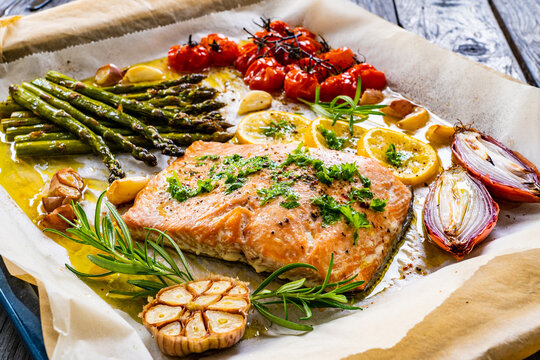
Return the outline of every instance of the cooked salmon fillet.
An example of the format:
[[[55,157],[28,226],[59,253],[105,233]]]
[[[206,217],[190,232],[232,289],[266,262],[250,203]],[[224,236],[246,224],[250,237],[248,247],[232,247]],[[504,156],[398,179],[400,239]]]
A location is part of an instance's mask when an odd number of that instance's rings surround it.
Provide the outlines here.
[[[359,175],[353,181],[337,180],[327,185],[318,180],[312,167],[292,164],[278,170],[266,168],[247,176],[243,186],[227,194],[224,179],[217,180],[214,189],[180,201],[171,196],[169,179],[176,174],[178,181],[188,189],[197,189],[197,182],[210,178],[226,157],[237,154],[247,159],[265,155],[276,163],[282,163],[296,148],[297,144],[277,145],[237,145],[225,143],[196,142],[187,149],[185,154],[153,178],[138,195],[133,205],[123,216],[135,239],[142,240],[146,237],[145,226],[165,231],[183,250],[231,261],[247,262],[258,271],[270,272],[288,264],[299,262],[314,265],[319,270],[301,269],[286,274],[290,278],[306,277],[311,284],[322,283],[333,252],[335,257],[331,281],[339,281],[358,274],[357,280],[363,280],[366,287],[384,264],[402,230],[408,216],[412,194],[410,190],[385,168],[372,159],[326,149],[309,149],[312,158],[321,160],[325,166],[354,162],[359,173],[371,180],[370,190],[375,198],[387,201],[384,211],[374,212],[367,203],[356,202],[349,206],[359,213],[364,213],[370,224],[368,228],[358,228],[356,246],[354,239],[355,228],[343,218],[330,224],[323,223],[323,209],[311,201],[326,194],[343,204],[348,203],[350,187],[363,188]],[[282,206],[285,196],[279,196],[263,205],[257,190],[270,188],[273,184],[289,181],[290,189],[296,193],[299,206],[292,208]]]

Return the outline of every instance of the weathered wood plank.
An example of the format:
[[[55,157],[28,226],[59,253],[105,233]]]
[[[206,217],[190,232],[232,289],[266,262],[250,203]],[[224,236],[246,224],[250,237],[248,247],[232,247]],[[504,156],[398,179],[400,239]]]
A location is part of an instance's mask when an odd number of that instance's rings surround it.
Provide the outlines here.
[[[11,321],[2,307],[0,307],[0,359],[13,359],[15,360],[32,359],[31,355],[23,343],[19,334],[16,330]]]
[[[351,0],[360,6],[374,14],[375,14],[383,18],[392,23],[397,24],[397,19],[393,0]]]
[[[494,14],[498,21],[503,31],[507,32],[507,38],[510,37],[510,42],[514,45],[513,49],[517,59],[524,71],[524,75],[529,83],[540,86],[540,1],[528,1],[525,6],[524,2],[513,0],[490,0]]]
[[[420,35],[440,46],[453,51],[520,80],[525,81],[524,76],[492,12],[487,0],[395,0],[398,22],[404,28]]]
[[[8,15],[26,15],[34,13],[27,8],[32,1],[25,0],[27,1],[21,0],[15,3],[13,3],[13,0],[0,0],[0,11],[3,10],[9,6],[10,7]],[[38,11],[47,9],[73,1],[74,0],[53,0]],[[13,4],[11,7],[10,4]]]

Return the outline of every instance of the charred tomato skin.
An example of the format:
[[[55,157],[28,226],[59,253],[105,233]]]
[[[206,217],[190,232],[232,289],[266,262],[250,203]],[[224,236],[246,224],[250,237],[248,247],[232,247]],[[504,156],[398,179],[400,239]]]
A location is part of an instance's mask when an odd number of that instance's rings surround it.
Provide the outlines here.
[[[239,54],[239,50],[238,45],[223,34],[214,33],[208,35],[201,39],[201,45],[205,47],[208,51],[210,55],[212,65],[217,66],[229,66],[233,64]]]
[[[356,92],[357,86],[357,79],[348,73],[346,72],[341,74],[328,77],[321,85],[320,92],[320,96],[322,101],[330,102],[336,97],[340,95],[346,95],[354,98]]]
[[[540,203],[540,194],[536,194],[511,186],[494,181],[489,174],[484,174],[476,170],[468,163],[462,157],[457,144],[458,139],[455,135],[451,147],[452,152],[457,162],[467,170],[470,175],[483,183],[492,195],[496,198],[514,202]],[[491,137],[485,134],[479,132],[484,139],[508,151],[525,165],[526,165],[531,173],[535,174],[537,179],[540,179],[540,174],[536,166],[521,154],[508,148],[503,144]]]
[[[179,72],[195,72],[203,70],[207,68],[211,65],[211,60],[209,52],[204,46],[195,44],[187,44],[182,46],[178,45],[173,45],[168,52],[168,63],[170,67]]]
[[[352,66],[356,64],[356,62],[353,51],[346,47],[339,47],[341,48],[333,49],[320,55],[321,59],[325,60],[334,66],[336,71],[340,73],[346,70]]]
[[[282,88],[285,76],[285,68],[277,62],[273,57],[268,57],[266,58],[260,58],[253,62],[248,68],[244,77],[244,81],[252,90],[275,91]]]
[[[267,52],[268,48],[261,48],[253,42],[249,42],[241,46],[239,50],[239,54],[235,62],[235,68],[243,74],[245,74],[250,65],[259,57],[263,55]]]

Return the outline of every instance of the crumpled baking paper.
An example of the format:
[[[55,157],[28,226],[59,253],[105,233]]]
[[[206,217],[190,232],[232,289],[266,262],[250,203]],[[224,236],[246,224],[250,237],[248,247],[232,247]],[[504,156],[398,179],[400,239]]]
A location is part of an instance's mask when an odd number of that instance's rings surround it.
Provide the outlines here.
[[[387,74],[390,87],[426,107],[448,121],[470,123],[524,154],[534,163],[540,164],[540,90],[513,80],[433,45],[345,1],[269,1],[251,4],[253,1],[129,1],[83,0],[28,17],[0,21],[0,48],[5,63],[0,64],[0,95],[5,96],[9,84],[31,79],[53,68],[80,79],[91,76],[99,65],[110,62],[123,66],[162,57],[170,45],[181,42],[191,33],[196,38],[211,32],[220,32],[240,38],[245,37],[242,28],[261,16],[283,19],[293,24],[301,24],[325,37],[333,46],[347,46],[364,55],[368,61]],[[238,358],[275,359],[296,357],[325,358],[479,358],[522,358],[540,349],[540,271],[540,208],[539,204],[512,206],[503,204],[503,214],[495,231],[467,260],[446,266],[399,289],[388,289],[370,299],[362,312],[345,312],[317,326],[313,332],[297,336],[269,335],[243,341],[231,349],[210,355],[216,358]],[[37,280],[40,290],[43,327],[48,355],[54,359],[163,358],[146,330],[124,313],[111,307],[65,268],[66,251],[41,233],[4,191],[0,188],[0,254]]]

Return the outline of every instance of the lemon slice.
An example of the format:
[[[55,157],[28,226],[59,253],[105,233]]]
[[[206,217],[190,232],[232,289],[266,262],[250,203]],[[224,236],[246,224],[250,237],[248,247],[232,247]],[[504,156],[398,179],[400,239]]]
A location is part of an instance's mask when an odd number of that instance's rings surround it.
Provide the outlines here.
[[[319,117],[312,121],[308,129],[306,130],[304,138],[304,144],[309,147],[326,148],[330,148],[336,150],[343,150],[352,149],[356,150],[358,139],[365,133],[365,129],[355,124],[353,126],[353,136],[350,135],[349,124],[346,122],[338,121],[332,126],[333,121],[327,118]],[[327,130],[331,130],[336,134],[338,138],[345,139],[341,148],[333,148],[331,144],[328,144],[326,138],[322,135],[321,127]]]
[[[303,135],[306,129],[309,125],[310,121],[302,116],[287,112],[270,110],[253,113],[246,116],[239,123],[236,133],[236,137],[239,143],[246,144],[277,143],[286,143],[299,142],[303,141]]]
[[[411,185],[417,185],[425,182],[435,175],[439,169],[439,159],[437,153],[431,146],[412,137],[396,131],[379,128],[373,128],[366,132],[359,141],[357,151],[359,155],[371,157],[390,169],[404,184]],[[395,147],[395,151],[401,160],[399,166],[392,164],[387,154],[392,143]]]

